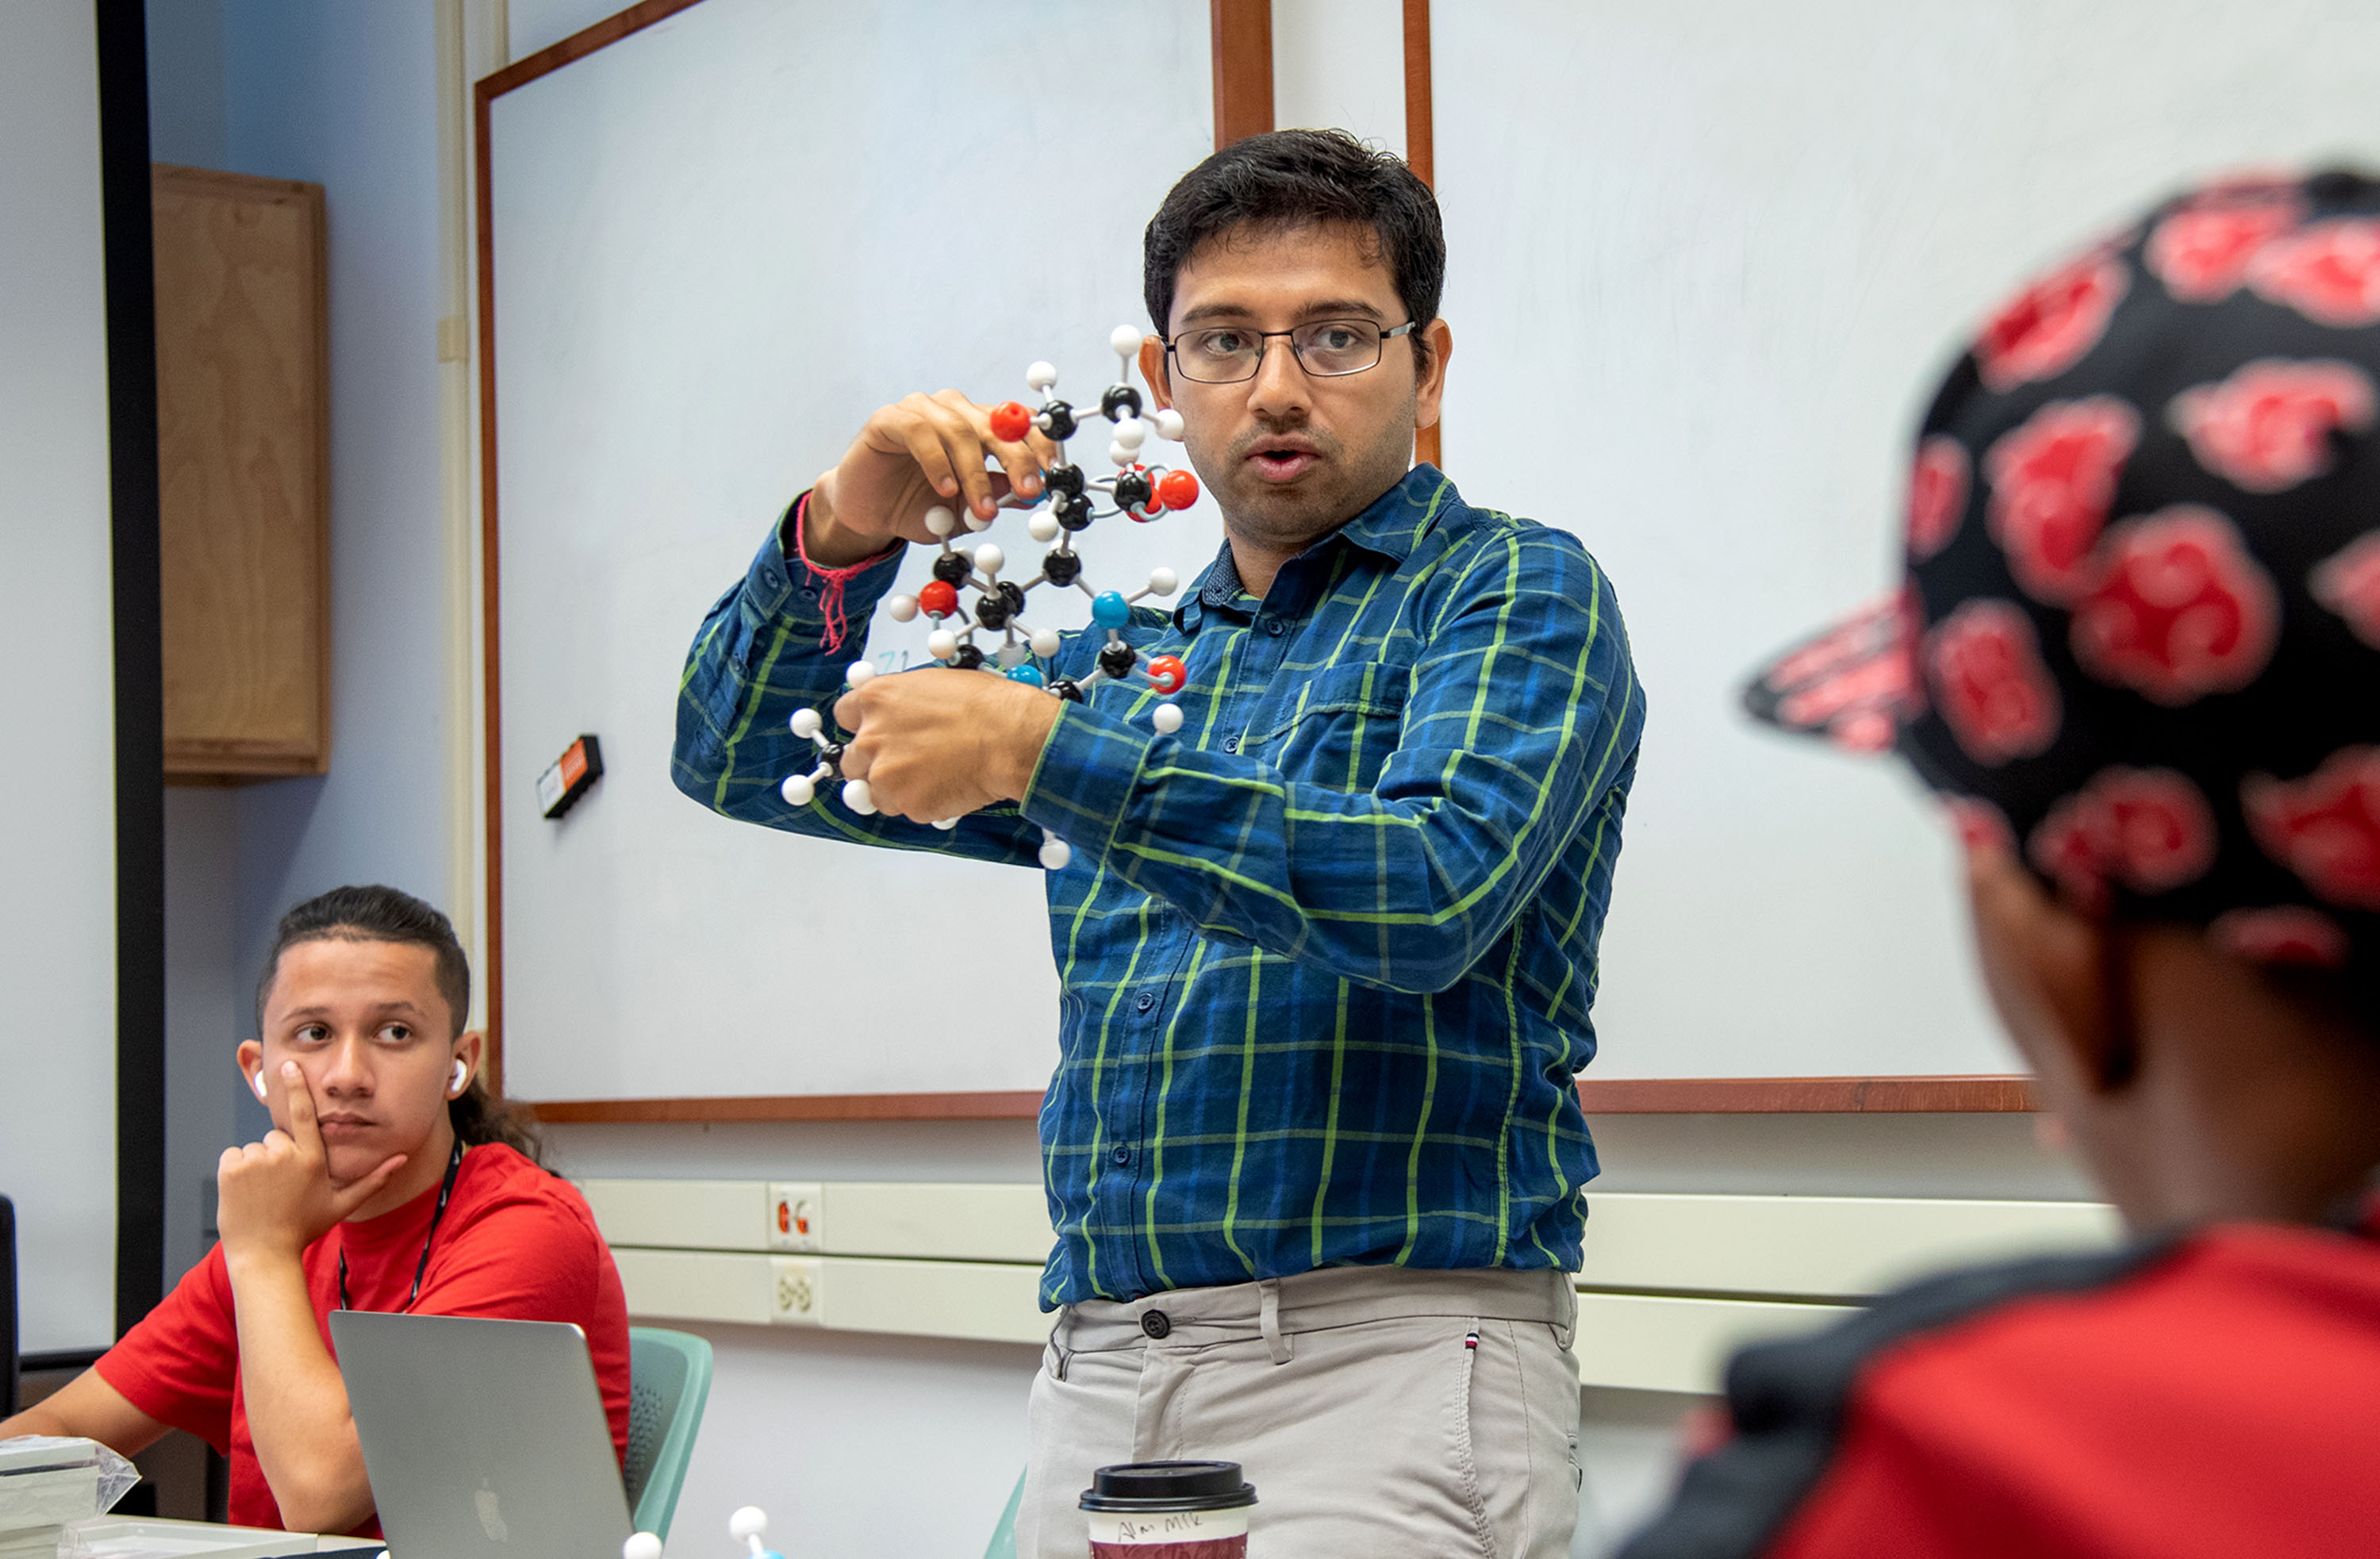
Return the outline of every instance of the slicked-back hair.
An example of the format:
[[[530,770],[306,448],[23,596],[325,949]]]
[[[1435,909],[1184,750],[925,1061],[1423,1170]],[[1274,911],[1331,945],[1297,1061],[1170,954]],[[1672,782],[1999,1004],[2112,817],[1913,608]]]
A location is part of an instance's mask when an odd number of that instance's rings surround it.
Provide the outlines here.
[[[1158,334],[1171,337],[1171,314],[1179,272],[1202,244],[1237,228],[1280,231],[1340,223],[1367,230],[1415,329],[1416,363],[1427,364],[1427,348],[1420,329],[1438,318],[1444,276],[1445,249],[1439,209],[1428,187],[1395,154],[1367,147],[1344,130],[1286,129],[1248,137],[1213,153],[1179,179],[1144,231],[1144,297]]]
[[[427,903],[392,887],[376,884],[338,887],[298,905],[283,916],[257,984],[256,1005],[260,1037],[263,1031],[265,1009],[284,954],[294,945],[315,941],[374,942],[428,948],[433,954],[435,984],[450,1013],[450,1041],[463,1033],[469,1006],[470,980],[468,958],[448,917]],[[458,1138],[468,1147],[501,1141],[542,1164],[544,1145],[528,1118],[487,1090],[483,1076],[475,1076],[467,1091],[447,1102],[450,1121]]]

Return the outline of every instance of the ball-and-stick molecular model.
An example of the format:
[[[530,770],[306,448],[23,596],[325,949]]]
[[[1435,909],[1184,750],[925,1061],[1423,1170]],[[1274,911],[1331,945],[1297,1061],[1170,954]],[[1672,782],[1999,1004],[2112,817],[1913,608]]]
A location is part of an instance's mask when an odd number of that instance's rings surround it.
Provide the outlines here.
[[[783,1559],[783,1555],[764,1546],[760,1539],[768,1525],[768,1518],[762,1510],[755,1506],[744,1506],[735,1510],[730,1516],[729,1529],[731,1536],[747,1546],[749,1559]]]
[[[650,1532],[636,1532],[624,1541],[622,1547],[622,1559],[662,1559],[664,1551],[662,1540],[657,1535]]]
[[[927,639],[928,653],[952,667],[988,671],[1073,701],[1086,701],[1100,683],[1121,682],[1147,688],[1165,699],[1151,713],[1152,725],[1164,734],[1180,729],[1183,712],[1169,700],[1187,684],[1187,669],[1176,655],[1142,656],[1123,637],[1134,602],[1175,594],[1181,581],[1172,568],[1153,568],[1146,586],[1131,592],[1095,590],[1073,540],[1098,520],[1123,514],[1142,524],[1196,504],[1200,487],[1191,471],[1144,462],[1141,456],[1150,435],[1178,443],[1184,429],[1179,414],[1166,408],[1144,418],[1141,394],[1128,381],[1142,333],[1120,324],[1109,343],[1123,362],[1118,380],[1104,391],[1095,414],[1055,397],[1056,369],[1045,361],[1030,365],[1026,380],[1043,397],[1038,411],[1013,401],[992,408],[989,420],[995,437],[1016,443],[1037,430],[1056,446],[1038,497],[1011,494],[999,506],[1029,510],[1028,531],[1037,542],[1054,543],[1031,579],[1002,579],[1009,559],[992,542],[962,548],[958,537],[988,529],[991,520],[938,506],[928,511],[924,521],[940,544],[930,581],[915,593],[889,597],[885,611],[897,622],[913,622],[921,613],[937,625]],[[1028,594],[1045,583],[1060,592],[1072,587],[1090,598],[1092,625],[1106,635],[1090,673],[1078,678],[1057,677],[1050,664],[1064,642],[1058,631],[1026,621]],[[844,747],[827,738],[820,712],[804,708],[792,715],[791,731],[818,747],[816,767],[786,778],[781,790],[789,806],[808,806],[821,783],[840,776]],[[1090,478],[1067,458],[1066,445],[1093,415],[1111,422],[1111,475]],[[863,817],[877,810],[865,780],[846,780],[840,790],[844,806]],[[1071,859],[1071,847],[1046,829],[1038,858],[1048,870],[1062,870]],[[846,668],[846,686],[856,689],[877,673],[873,664],[857,661]],[[989,652],[978,638],[999,635]],[[962,589],[976,592],[971,607],[962,601]],[[937,829],[955,828],[953,819],[935,822]]]

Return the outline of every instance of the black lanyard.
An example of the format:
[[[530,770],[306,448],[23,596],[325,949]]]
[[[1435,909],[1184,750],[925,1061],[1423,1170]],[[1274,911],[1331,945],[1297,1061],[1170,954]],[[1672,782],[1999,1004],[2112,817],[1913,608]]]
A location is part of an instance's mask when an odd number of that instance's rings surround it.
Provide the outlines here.
[[[436,1203],[406,1304],[397,1314],[409,1311],[419,1297],[432,1244],[454,1188],[465,1147],[458,1139],[455,1142],[441,1185]],[[343,1235],[337,1270],[337,1289],[340,1309],[352,1309],[347,1283],[347,1265]]]

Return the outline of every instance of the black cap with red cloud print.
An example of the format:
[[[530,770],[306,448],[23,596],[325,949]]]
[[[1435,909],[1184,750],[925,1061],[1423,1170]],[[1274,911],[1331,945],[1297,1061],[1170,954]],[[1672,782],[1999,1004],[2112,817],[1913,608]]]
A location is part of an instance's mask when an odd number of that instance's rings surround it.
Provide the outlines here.
[[[2366,989],[2380,971],[2380,180],[2332,171],[2309,177],[2233,178],[2173,199],[2026,287],[1986,323],[1935,397],[1918,435],[1909,492],[1905,586],[1898,596],[1783,657],[1745,692],[1757,717],[1864,750],[1899,749],[1945,800],[1970,838],[1998,839],[2082,909],[2204,926],[2222,945],[2258,960],[2347,969]]]

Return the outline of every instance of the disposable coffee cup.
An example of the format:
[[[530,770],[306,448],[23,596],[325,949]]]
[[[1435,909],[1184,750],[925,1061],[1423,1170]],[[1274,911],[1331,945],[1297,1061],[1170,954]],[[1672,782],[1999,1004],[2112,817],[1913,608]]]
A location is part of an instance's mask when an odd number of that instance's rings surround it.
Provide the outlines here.
[[[1163,1461],[1113,1466],[1095,1470],[1093,1487],[1083,1492],[1079,1503],[1088,1518],[1091,1559],[1245,1559],[1249,1509],[1257,1501],[1256,1490],[1243,1480],[1241,1465],[1227,1461]]]

